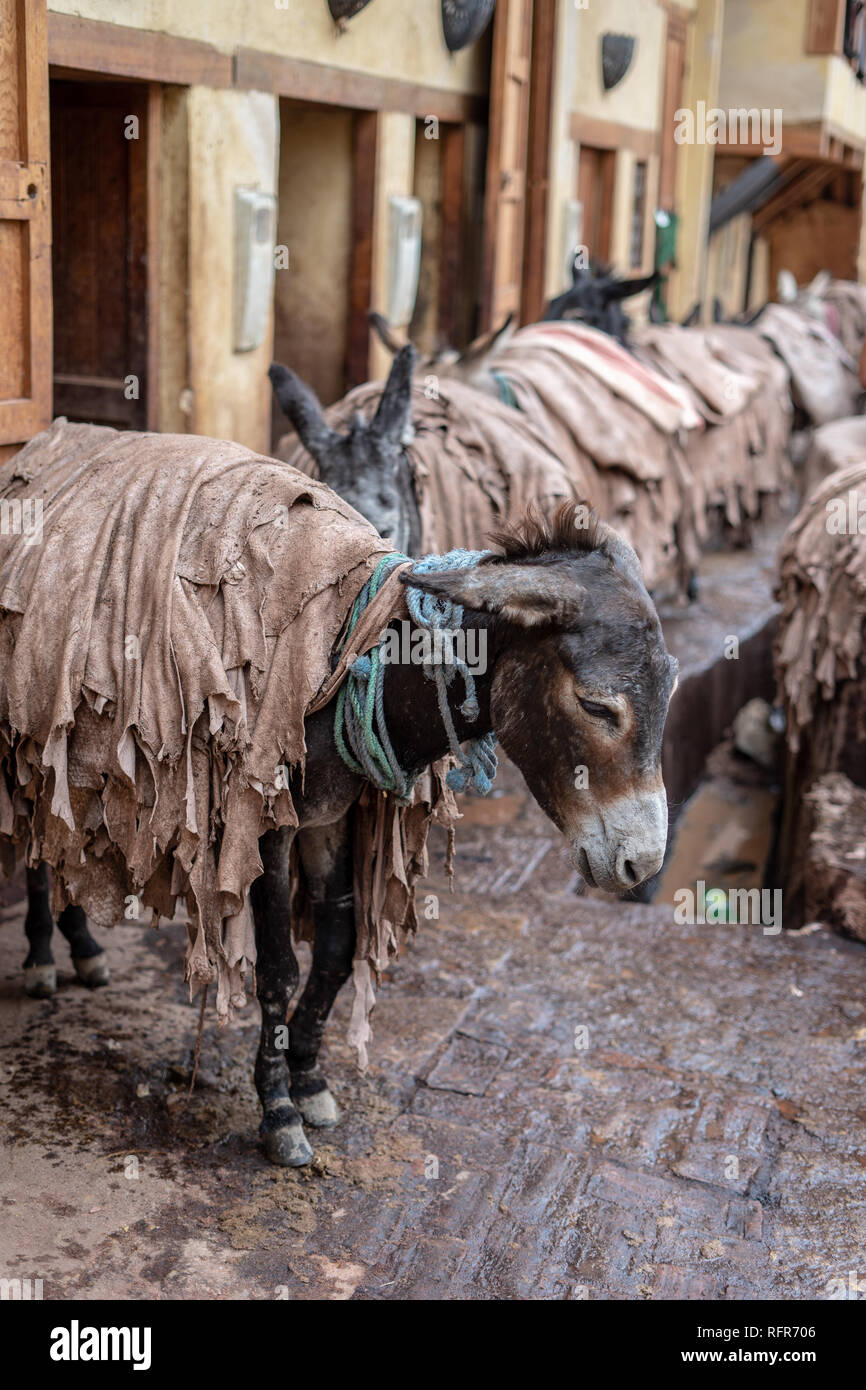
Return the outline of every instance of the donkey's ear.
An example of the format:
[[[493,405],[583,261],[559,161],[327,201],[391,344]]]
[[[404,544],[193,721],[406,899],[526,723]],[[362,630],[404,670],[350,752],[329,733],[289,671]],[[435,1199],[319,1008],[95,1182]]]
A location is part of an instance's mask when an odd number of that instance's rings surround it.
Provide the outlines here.
[[[610,301],[617,301],[634,296],[648,289],[653,288],[661,281],[662,275],[657,269],[647,276],[620,280],[614,280],[605,289],[606,298]]]
[[[513,312],[509,314],[499,327],[478,337],[462,352],[454,365],[453,374],[460,375],[460,368],[469,368],[473,373],[483,365],[485,361],[506,345],[516,329]]]
[[[278,363],[272,363],[268,373],[279,405],[291,422],[305,447],[319,463],[341,438],[338,432],[331,429],[324,419],[320,404],[315,394],[293,371]]]
[[[477,564],[467,568],[428,573],[404,572],[400,577],[403,583],[451,601],[471,610],[487,613],[525,628],[550,625],[570,630],[578,624],[586,602],[586,590],[575,581],[567,566],[561,565],[544,566],[502,562]]]
[[[396,355],[406,344],[400,340],[385,317],[377,312],[371,310],[368,315],[369,323],[382,344],[392,355]]]
[[[381,437],[400,444],[410,442],[412,435],[411,425],[412,379],[417,357],[414,347],[408,343],[398,353],[394,360],[377,410],[370,425],[371,432]]]

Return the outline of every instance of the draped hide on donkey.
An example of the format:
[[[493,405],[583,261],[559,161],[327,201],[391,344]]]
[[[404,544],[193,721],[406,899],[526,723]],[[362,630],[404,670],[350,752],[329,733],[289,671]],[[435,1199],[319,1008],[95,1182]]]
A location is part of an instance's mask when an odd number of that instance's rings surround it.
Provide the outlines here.
[[[507,322],[460,353],[444,350],[423,357],[416,371],[420,380],[464,383],[523,412],[539,436],[578,479],[589,479],[589,495],[602,515],[636,546],[651,590],[670,589],[694,596],[694,573],[702,550],[713,532],[743,540],[753,519],[776,512],[789,492],[791,474],[787,451],[790,417],[785,370],[768,345],[745,327],[722,325],[709,330],[685,330],[672,325],[640,331],[660,335],[663,352],[627,345],[590,323],[549,319],[514,333]],[[381,315],[372,314],[372,324],[388,350],[397,350],[400,343]]]
[[[474,772],[494,730],[543,809],[566,835],[576,866],[603,889],[622,891],[658,870],[665,848],[667,814],[660,767],[662,733],[675,672],[633,551],[607,527],[567,506],[550,523],[530,520],[504,538],[498,552],[432,558],[414,568],[330,489],[286,465],[216,439],[134,434],[58,421],[0,469],[0,499],[42,508],[38,544],[21,534],[0,537],[0,851],[7,872],[23,857],[53,869],[55,910],[75,902],[100,926],[109,927],[137,903],[158,921],[185,899],[189,919],[186,973],[192,990],[213,983],[220,1019],[240,1005],[254,979],[263,1019],[255,1070],[265,1152],[277,1164],[300,1165],[313,1155],[302,1124],[331,1125],[339,1116],[317,1061],[323,1030],[338,989],[352,975],[356,986],[349,1038],[364,1056],[375,977],[416,923],[413,885],[426,866],[426,834],[433,820],[452,827],[456,811],[447,776]],[[486,633],[487,663],[473,684],[434,665],[388,664],[383,648],[407,619],[420,632],[439,622]],[[281,1040],[298,976],[291,935],[313,940],[312,972]],[[589,767],[589,789],[574,786],[576,765]]]
[[[694,526],[694,535],[685,538],[686,547],[704,546],[712,530],[742,540],[748,538],[750,522],[776,512],[787,496],[791,481],[788,448],[791,420],[786,369],[767,341],[743,324],[681,325],[666,323],[634,328],[623,307],[625,301],[659,284],[659,272],[625,280],[606,267],[587,267],[574,260],[572,288],[548,303],[544,321],[570,321],[613,338],[652,371],[680,386],[701,423],[682,435],[693,506],[683,522],[684,529]],[[508,360],[509,353],[498,353],[490,363],[510,381],[514,370]],[[511,341],[513,354],[533,342],[525,333]]]
[[[459,382],[446,382],[434,398],[418,382],[416,353],[409,344],[397,352],[386,386],[371,382],[355,389],[341,402],[324,412],[312,391],[292,371],[275,364],[270,371],[278,401],[298,433],[282,437],[275,454],[305,472],[313,471],[376,526],[377,530],[411,554],[482,546],[493,529],[519,521],[533,501],[548,510],[557,502],[593,497],[592,474],[569,473],[527,420],[499,402],[485,401],[479,412],[477,392]]]
[[[486,379],[486,357],[502,335],[491,335],[465,354],[439,366],[435,390],[430,389],[427,365],[408,344],[398,351],[385,389],[373,382],[358,388],[323,414],[313,394],[292,372],[275,364],[270,373],[278,399],[299,437],[285,436],[276,453],[307,471],[311,454],[319,474],[379,528],[384,522],[391,535],[398,516],[408,517],[418,549],[481,544],[489,526],[518,516],[531,497],[585,499],[637,549],[650,589],[673,583],[682,589],[698,555],[689,478],[684,466],[679,431],[700,422],[676,387],[651,374],[599,333],[587,349],[584,337],[592,330],[552,324],[517,334],[522,346],[516,360],[508,346],[500,351],[513,387],[508,401],[502,401],[499,381]],[[403,399],[402,430],[383,443],[380,416]],[[539,336],[532,359],[524,341],[530,331]],[[416,384],[410,400],[408,383],[414,369]],[[530,371],[535,371],[529,384],[519,373]]]

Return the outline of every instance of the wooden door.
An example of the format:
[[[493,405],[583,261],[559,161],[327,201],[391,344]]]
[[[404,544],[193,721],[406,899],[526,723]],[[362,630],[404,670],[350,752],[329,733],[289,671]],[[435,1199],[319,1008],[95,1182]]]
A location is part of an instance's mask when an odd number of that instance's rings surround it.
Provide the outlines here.
[[[482,288],[482,329],[496,326],[510,313],[520,314],[522,285],[530,72],[532,48],[533,0],[500,0],[496,8],[490,83],[490,104]]]
[[[611,243],[616,162],[616,151],[580,144],[578,182],[578,197],[583,209],[583,222],[582,241],[593,261],[605,262],[609,260]]]
[[[683,86],[685,62],[686,24],[683,18],[669,11],[667,22],[661,136],[658,206],[669,213],[675,211],[677,155],[679,147],[675,139],[676,124],[675,113],[683,107]]]
[[[352,157],[353,162],[352,191],[352,252],[350,278],[351,290],[347,336],[346,380],[348,389],[369,380],[370,340],[369,312],[371,308],[373,272],[373,229],[375,216],[376,178],[378,150],[378,115],[376,111],[357,111],[353,124]]]
[[[48,89],[45,0],[0,0],[0,459],[51,422],[51,223],[49,182]]]
[[[148,369],[148,86],[131,83],[60,81],[51,83],[54,273],[54,379],[55,413],[74,419],[141,430],[148,425],[149,374]]]

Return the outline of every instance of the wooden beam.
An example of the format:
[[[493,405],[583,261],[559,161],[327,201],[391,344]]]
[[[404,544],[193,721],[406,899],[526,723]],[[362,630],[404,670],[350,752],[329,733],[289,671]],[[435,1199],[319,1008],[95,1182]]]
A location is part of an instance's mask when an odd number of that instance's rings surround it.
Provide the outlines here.
[[[287,98],[360,110],[402,112],[420,118],[433,115],[445,122],[483,121],[486,117],[487,97],[390,78],[241,47],[234,55],[234,84],[240,88],[270,92]]]
[[[233,85],[232,55],[223,53],[208,43],[64,14],[48,13],[48,59],[51,66],[136,80],[224,88]]]
[[[798,123],[785,123],[783,128],[782,155],[786,158],[799,158],[857,170],[862,166],[864,153],[857,137],[830,121],[817,121]],[[763,155],[764,145],[749,142],[721,142],[715,146],[715,157],[728,156],[757,158]]]
[[[50,67],[64,74],[81,73],[171,84],[259,90],[298,100],[357,109],[400,111],[419,117],[436,116],[444,122],[486,121],[487,96],[405,81],[242,47],[228,54],[205,42],[66,14],[48,13],[48,55]]]
[[[752,216],[752,231],[757,234],[778,217],[783,215],[795,207],[800,207],[816,198],[836,176],[836,170],[832,165],[822,164],[817,167],[813,166],[799,175]]]
[[[646,130],[573,112],[569,119],[570,136],[576,142],[607,150],[630,149],[640,160],[659,153],[661,144],[660,131]]]

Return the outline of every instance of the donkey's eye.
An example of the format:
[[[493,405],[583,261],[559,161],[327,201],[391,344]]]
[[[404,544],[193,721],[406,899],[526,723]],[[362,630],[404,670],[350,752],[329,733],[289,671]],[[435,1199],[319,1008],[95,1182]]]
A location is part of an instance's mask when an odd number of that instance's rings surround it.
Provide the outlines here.
[[[619,721],[619,716],[616,709],[596,701],[580,698],[579,701],[585,712],[594,717],[604,719],[613,727],[618,727]]]

